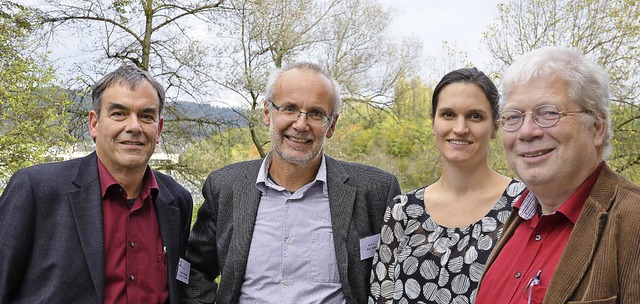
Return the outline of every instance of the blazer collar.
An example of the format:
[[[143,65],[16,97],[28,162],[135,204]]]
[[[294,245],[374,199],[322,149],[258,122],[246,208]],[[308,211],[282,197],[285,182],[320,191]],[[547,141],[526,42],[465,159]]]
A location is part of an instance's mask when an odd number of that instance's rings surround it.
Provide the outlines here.
[[[239,294],[239,289],[242,284],[242,276],[245,272],[247,259],[256,219],[261,196],[261,192],[256,188],[256,182],[262,161],[257,160],[248,163],[241,178],[233,184],[233,198],[234,202],[233,217],[233,226],[234,231],[230,246],[230,252],[234,252],[233,261],[235,277],[234,282],[229,282],[233,287],[232,294]],[[356,195],[356,188],[346,184],[350,176],[341,163],[325,155],[331,219],[334,238],[334,243],[340,276],[343,281],[343,288],[348,288],[347,279],[348,264],[347,241],[348,229],[351,223],[351,217]],[[350,294],[350,290],[344,290],[346,295]]]
[[[261,193],[256,186],[256,182],[259,172],[262,160],[249,161],[242,174],[237,181],[232,181],[233,201],[233,232],[230,244],[229,252],[234,252],[233,256],[228,255],[228,262],[233,262],[234,276],[230,278],[231,282],[223,280],[219,283],[232,286],[231,294],[239,296],[243,278],[246,268],[251,240],[253,234]]]
[[[356,199],[357,188],[347,184],[350,175],[344,167],[342,163],[327,156],[326,158],[327,168],[327,184],[329,195],[330,210],[334,244],[339,273],[342,282],[343,292],[346,297],[350,297],[351,293],[348,271],[349,260],[347,243],[349,230],[351,226],[352,217],[352,213]]]
[[[175,198],[164,184],[161,179],[156,178],[159,190],[158,195],[154,203],[160,231],[160,233],[163,245],[167,250],[167,256],[172,257],[178,255],[177,249],[180,235],[180,210],[174,203]],[[155,170],[151,172],[155,175]]]
[[[103,226],[102,205],[96,153],[94,152],[80,159],[76,169],[76,173],[71,182],[79,188],[69,192],[68,197],[79,236],[82,248],[96,292],[98,299],[104,299],[104,247]]]
[[[71,182],[79,188],[69,192],[68,196],[85,258],[99,299],[104,299],[104,246],[103,225],[102,202],[97,162],[97,156],[94,152],[80,159],[75,176]],[[174,205],[174,197],[161,179],[156,178],[159,192],[154,204],[158,221],[162,241],[167,250],[168,261],[172,264],[177,260],[180,234],[180,209]],[[168,269],[174,269],[176,265],[169,265]]]
[[[548,288],[544,303],[566,303],[591,265],[606,225],[608,218],[608,213],[612,206],[618,189],[618,182],[616,174],[606,164],[603,169],[585,203],[559,261]]]
[[[154,203],[157,218],[162,242],[166,256],[169,294],[170,302],[174,302],[178,301],[177,297],[178,293],[176,284],[171,283],[175,278],[178,260],[181,246],[180,237],[182,231],[180,208],[176,206],[175,199],[168,187],[164,183],[162,178],[152,170],[152,174],[155,174],[157,185],[158,183],[158,195]]]

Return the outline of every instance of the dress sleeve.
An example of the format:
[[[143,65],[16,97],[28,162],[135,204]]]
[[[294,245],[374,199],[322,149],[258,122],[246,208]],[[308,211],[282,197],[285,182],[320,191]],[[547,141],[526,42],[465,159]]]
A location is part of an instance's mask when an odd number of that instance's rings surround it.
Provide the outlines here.
[[[399,195],[394,200],[393,204],[387,207],[385,213],[378,246],[373,258],[371,274],[371,283],[368,303],[392,303],[395,282],[395,278],[394,274],[397,263],[397,249],[402,237],[403,237],[406,224],[406,217],[403,209],[408,197],[404,195]]]

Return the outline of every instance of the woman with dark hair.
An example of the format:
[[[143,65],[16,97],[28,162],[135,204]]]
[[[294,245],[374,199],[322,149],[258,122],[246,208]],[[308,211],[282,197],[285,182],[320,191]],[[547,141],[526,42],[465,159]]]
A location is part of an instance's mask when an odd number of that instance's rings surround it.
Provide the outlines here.
[[[501,235],[503,225],[512,209],[512,205],[524,189],[524,185],[520,182],[497,173],[489,165],[490,141],[496,138],[499,96],[496,86],[484,73],[474,68],[454,70],[444,76],[434,89],[431,108],[432,128],[442,164],[442,174],[435,183],[398,196],[386,211],[378,248],[373,260],[369,303],[472,303],[476,297],[477,286],[487,259],[496,241]]]

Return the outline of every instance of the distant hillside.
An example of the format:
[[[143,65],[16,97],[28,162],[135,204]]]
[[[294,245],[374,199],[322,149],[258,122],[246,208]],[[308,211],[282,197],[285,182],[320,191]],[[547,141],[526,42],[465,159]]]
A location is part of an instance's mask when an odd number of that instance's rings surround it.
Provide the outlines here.
[[[243,120],[234,110],[233,108],[212,106],[193,102],[180,101],[178,102],[168,102],[165,106],[166,111],[164,114],[166,120],[174,120],[179,118],[198,119],[206,119],[216,121],[223,121],[228,122],[237,126],[244,126],[245,124]]]
[[[235,112],[241,110],[225,107],[221,107],[185,101],[178,102],[166,102],[163,112],[165,120],[165,127],[163,131],[164,135],[169,137],[176,136],[181,138],[186,136],[192,139],[203,138],[215,133],[219,132],[227,128],[242,127],[247,126],[243,118]],[[81,95],[76,92],[71,92],[71,96],[75,96],[76,107],[73,111],[76,117],[71,128],[77,139],[82,137],[84,141],[91,141],[86,125],[87,114],[92,108],[90,97]]]

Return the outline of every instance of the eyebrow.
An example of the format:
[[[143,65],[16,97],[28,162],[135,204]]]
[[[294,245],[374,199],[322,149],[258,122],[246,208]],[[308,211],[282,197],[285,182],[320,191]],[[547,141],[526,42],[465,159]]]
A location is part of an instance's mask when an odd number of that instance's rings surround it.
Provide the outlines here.
[[[488,112],[484,110],[479,108],[471,108],[471,109],[465,112],[465,114],[472,113],[476,113],[485,114]],[[458,112],[453,109],[454,108],[447,107],[443,107],[438,110],[438,112],[442,112],[446,111],[451,112]]]
[[[317,112],[321,113],[325,115],[327,111],[321,107],[315,106],[311,106],[308,110],[307,108],[307,112]],[[292,102],[288,101],[284,101],[282,106],[286,107],[289,106],[293,106],[297,109],[299,109],[298,105]]]
[[[156,107],[150,106],[151,107],[147,107],[140,110],[140,113],[151,113],[155,114],[159,111],[158,110]]]
[[[128,108],[122,104],[114,102],[109,102],[106,109],[107,111],[118,110],[125,110]]]
[[[107,106],[107,111],[118,110],[128,110],[129,108],[122,104],[115,102],[109,102]],[[154,106],[150,106],[144,108],[140,110],[140,113],[156,113],[158,109]]]

